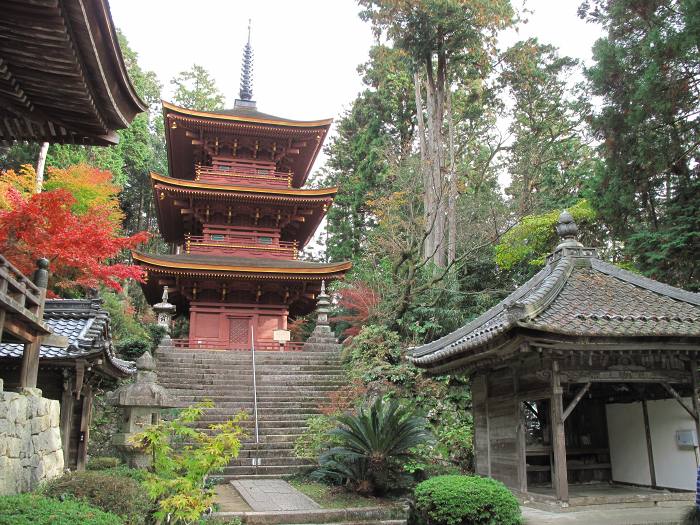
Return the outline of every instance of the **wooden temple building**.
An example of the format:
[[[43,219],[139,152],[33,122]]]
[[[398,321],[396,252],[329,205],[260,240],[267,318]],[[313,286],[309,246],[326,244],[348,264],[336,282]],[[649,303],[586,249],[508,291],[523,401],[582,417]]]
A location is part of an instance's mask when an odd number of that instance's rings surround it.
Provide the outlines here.
[[[493,308],[460,329],[436,341],[412,350],[410,361],[434,374],[463,374],[470,377],[474,420],[474,444],[477,474],[496,478],[527,500],[566,506],[593,503],[624,503],[691,498],[695,483],[699,407],[697,371],[700,354],[700,296],[632,273],[598,259],[595,249],[585,247],[576,240],[577,227],[570,215],[564,211],[556,228],[562,240],[540,272]]]
[[[252,99],[250,40],[245,47],[240,95],[232,109],[215,112],[195,111],[163,102],[169,175],[151,175],[161,235],[173,248],[169,255],[133,253],[134,260],[146,270],[148,278],[144,290],[151,304],[158,302],[164,286],[168,286],[179,313],[189,314],[189,337],[175,344],[195,348],[250,349],[253,341],[258,349],[278,349],[279,345],[273,338],[275,330],[286,330],[288,317],[312,312],[323,281],[342,278],[351,263],[324,264],[299,260],[298,254],[311,239],[333,201],[337,188],[307,189],[303,187],[333,120],[297,121],[260,113]]]

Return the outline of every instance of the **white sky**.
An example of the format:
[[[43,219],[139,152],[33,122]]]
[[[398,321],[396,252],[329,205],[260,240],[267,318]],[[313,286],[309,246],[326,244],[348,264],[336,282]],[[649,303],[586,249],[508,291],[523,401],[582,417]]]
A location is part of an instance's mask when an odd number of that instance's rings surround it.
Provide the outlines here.
[[[260,111],[292,119],[313,120],[339,116],[349,106],[363,86],[356,67],[366,61],[373,38],[369,24],[361,21],[357,15],[359,8],[354,0],[196,0],[109,0],[115,25],[123,31],[139,58],[142,68],[155,71],[163,86],[163,97],[169,101],[172,91],[169,80],[195,63],[202,65],[211,73],[226,98],[226,107],[231,107],[238,93],[242,50],[247,38],[248,18],[252,19],[252,43],[255,57],[253,86],[254,98]],[[525,38],[537,37],[541,42],[556,45],[562,54],[590,63],[592,44],[601,35],[599,26],[587,24],[575,15],[581,0],[512,0],[520,10],[524,2],[533,13],[524,16],[529,21],[517,31],[511,30],[503,34],[500,40],[503,48]],[[326,161],[322,153],[315,164],[316,170]]]

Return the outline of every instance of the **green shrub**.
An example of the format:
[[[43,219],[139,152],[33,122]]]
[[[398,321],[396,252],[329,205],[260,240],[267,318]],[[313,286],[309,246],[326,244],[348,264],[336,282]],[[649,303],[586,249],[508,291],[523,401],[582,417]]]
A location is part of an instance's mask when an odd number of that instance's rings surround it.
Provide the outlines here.
[[[103,470],[117,467],[121,464],[121,460],[119,458],[106,456],[100,457],[93,457],[89,459],[87,466],[87,470],[97,471],[98,470]]]
[[[0,525],[123,525],[123,521],[119,516],[103,511],[84,502],[69,499],[64,501],[32,494],[20,494],[22,495],[0,496]]]
[[[521,523],[521,512],[517,500],[503,484],[490,478],[483,478],[476,476],[465,476],[449,475],[431,478],[419,484],[415,490],[415,508],[418,521],[430,525],[517,525]]]
[[[329,439],[328,432],[335,427],[335,422],[331,417],[323,415],[309,417],[306,421],[307,428],[296,440],[294,446],[294,453],[296,457],[315,461],[319,459],[320,454],[337,444],[337,440],[332,442]]]
[[[105,471],[87,471],[70,473],[45,483],[41,489],[43,494],[50,497],[59,498],[69,496],[86,502],[104,511],[119,515],[126,524],[133,525],[144,524],[152,506],[146,493],[138,482],[130,478],[116,475]]]
[[[116,342],[115,348],[118,354],[124,358],[132,360],[138,358],[146,351],[151,351],[153,344],[149,337],[137,337],[130,337],[123,339],[117,343]]]

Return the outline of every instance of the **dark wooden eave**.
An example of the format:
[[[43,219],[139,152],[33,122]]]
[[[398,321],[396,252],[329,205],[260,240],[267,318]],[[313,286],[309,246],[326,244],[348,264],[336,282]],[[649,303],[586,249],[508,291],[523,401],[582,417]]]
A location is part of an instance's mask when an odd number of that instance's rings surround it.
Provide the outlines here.
[[[137,114],[145,110],[146,106],[138,97],[128,76],[106,0],[0,0],[0,142],[29,141],[94,145],[110,145],[118,143],[117,130],[127,127]]]

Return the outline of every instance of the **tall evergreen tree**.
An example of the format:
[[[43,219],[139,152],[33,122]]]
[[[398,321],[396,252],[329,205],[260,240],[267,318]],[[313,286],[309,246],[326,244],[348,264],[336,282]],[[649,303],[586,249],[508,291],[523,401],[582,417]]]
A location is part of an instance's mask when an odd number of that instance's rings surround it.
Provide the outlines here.
[[[183,71],[176,77],[172,79],[170,83],[175,86],[175,92],[173,98],[174,102],[179,105],[186,108],[202,111],[214,111],[223,109],[224,101],[224,97],[218,88],[214,79],[206,69],[199,65],[193,64],[189,70]]]

